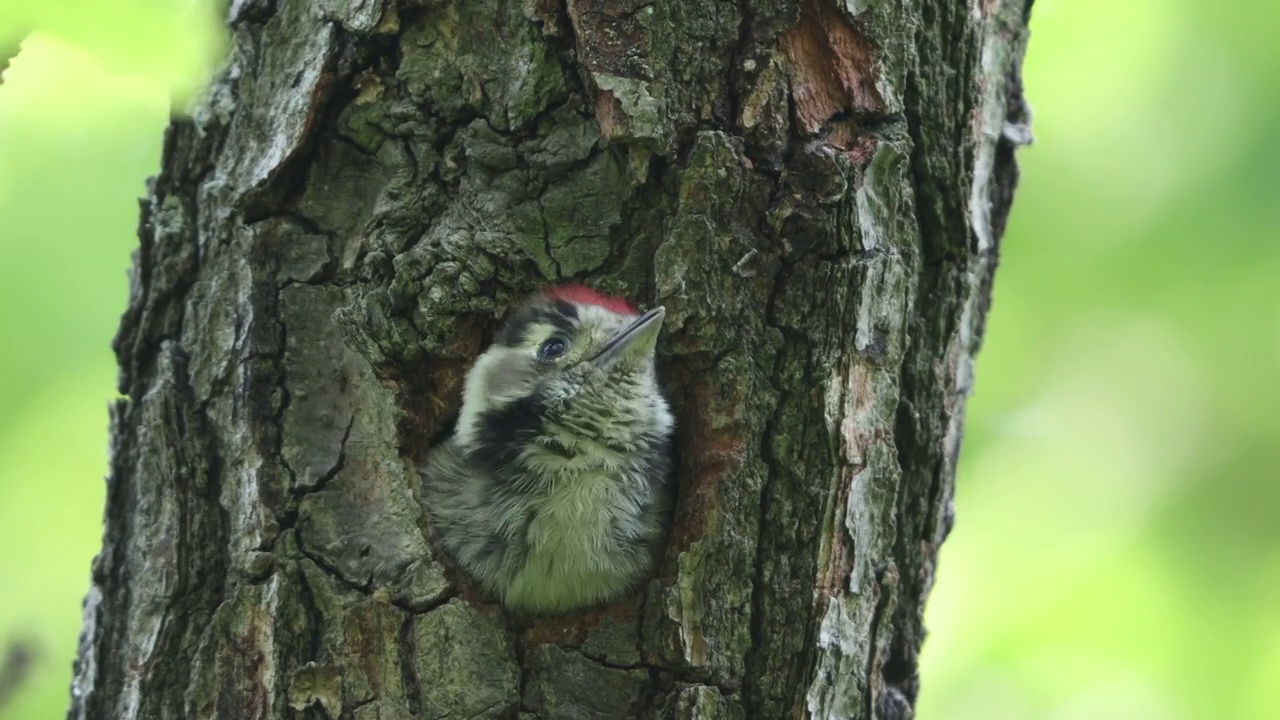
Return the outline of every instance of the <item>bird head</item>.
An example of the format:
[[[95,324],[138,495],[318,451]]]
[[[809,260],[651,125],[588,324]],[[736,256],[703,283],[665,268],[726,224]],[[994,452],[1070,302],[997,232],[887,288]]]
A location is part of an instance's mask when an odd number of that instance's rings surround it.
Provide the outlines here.
[[[672,423],[655,376],[655,346],[665,314],[662,306],[640,314],[627,301],[578,286],[557,287],[534,295],[506,315],[490,347],[480,355],[467,376],[461,413],[454,437],[465,447],[480,439],[487,425],[506,426],[541,423],[550,419],[588,436],[594,433],[617,438],[635,433],[663,432]]]

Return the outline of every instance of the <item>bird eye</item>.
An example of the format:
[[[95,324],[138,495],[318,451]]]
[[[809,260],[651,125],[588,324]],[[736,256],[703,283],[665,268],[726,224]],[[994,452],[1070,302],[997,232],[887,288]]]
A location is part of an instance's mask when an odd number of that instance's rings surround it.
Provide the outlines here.
[[[542,343],[538,350],[538,354],[541,359],[552,360],[562,356],[567,350],[569,346],[569,341],[562,337],[556,336],[548,339]]]

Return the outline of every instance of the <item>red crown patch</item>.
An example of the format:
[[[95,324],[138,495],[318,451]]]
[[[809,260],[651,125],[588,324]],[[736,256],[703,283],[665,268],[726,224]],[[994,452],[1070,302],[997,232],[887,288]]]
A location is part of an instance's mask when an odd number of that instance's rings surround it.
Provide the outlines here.
[[[583,305],[594,305],[618,314],[633,315],[639,314],[630,303],[625,299],[607,295],[581,285],[568,285],[550,289],[546,292],[550,297],[572,303]]]

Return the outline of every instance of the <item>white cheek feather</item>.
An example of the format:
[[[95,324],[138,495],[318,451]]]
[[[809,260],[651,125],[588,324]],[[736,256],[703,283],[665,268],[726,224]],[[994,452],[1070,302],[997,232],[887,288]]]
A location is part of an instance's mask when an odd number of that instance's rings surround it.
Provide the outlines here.
[[[525,395],[528,391],[528,383],[512,373],[511,363],[518,355],[519,349],[493,347],[480,356],[467,375],[463,393],[463,402],[455,432],[456,441],[463,447],[471,447],[476,441],[479,418],[484,412],[500,407]],[[509,382],[510,386],[504,388],[505,392],[496,392],[504,380]]]
[[[494,404],[486,394],[484,384],[484,379],[498,361],[497,355],[491,351],[481,354],[467,375],[463,395],[462,407],[455,431],[455,436],[459,444],[464,447],[470,447],[475,439],[476,428],[480,414]]]

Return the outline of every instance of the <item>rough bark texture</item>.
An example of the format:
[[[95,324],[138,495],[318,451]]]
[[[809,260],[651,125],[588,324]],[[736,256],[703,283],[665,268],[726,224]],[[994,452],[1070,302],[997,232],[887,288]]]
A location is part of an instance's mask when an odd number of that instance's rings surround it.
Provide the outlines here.
[[[96,718],[679,718],[690,719],[909,718],[916,695],[922,612],[939,546],[951,525],[950,499],[963,410],[1016,171],[1012,150],[1027,137],[1019,76],[1029,2],[1025,0],[238,0],[230,5],[231,53],[202,105],[167,131],[163,166],[145,201],[130,302],[117,339],[122,399],[114,405],[105,537],[86,602],[71,718]],[[640,593],[603,610],[550,619],[511,616],[490,604],[445,565],[427,539],[415,463],[456,412],[464,369],[487,342],[495,314],[529,291],[568,278],[668,308],[659,366],[678,406],[680,504],[662,569]]]

